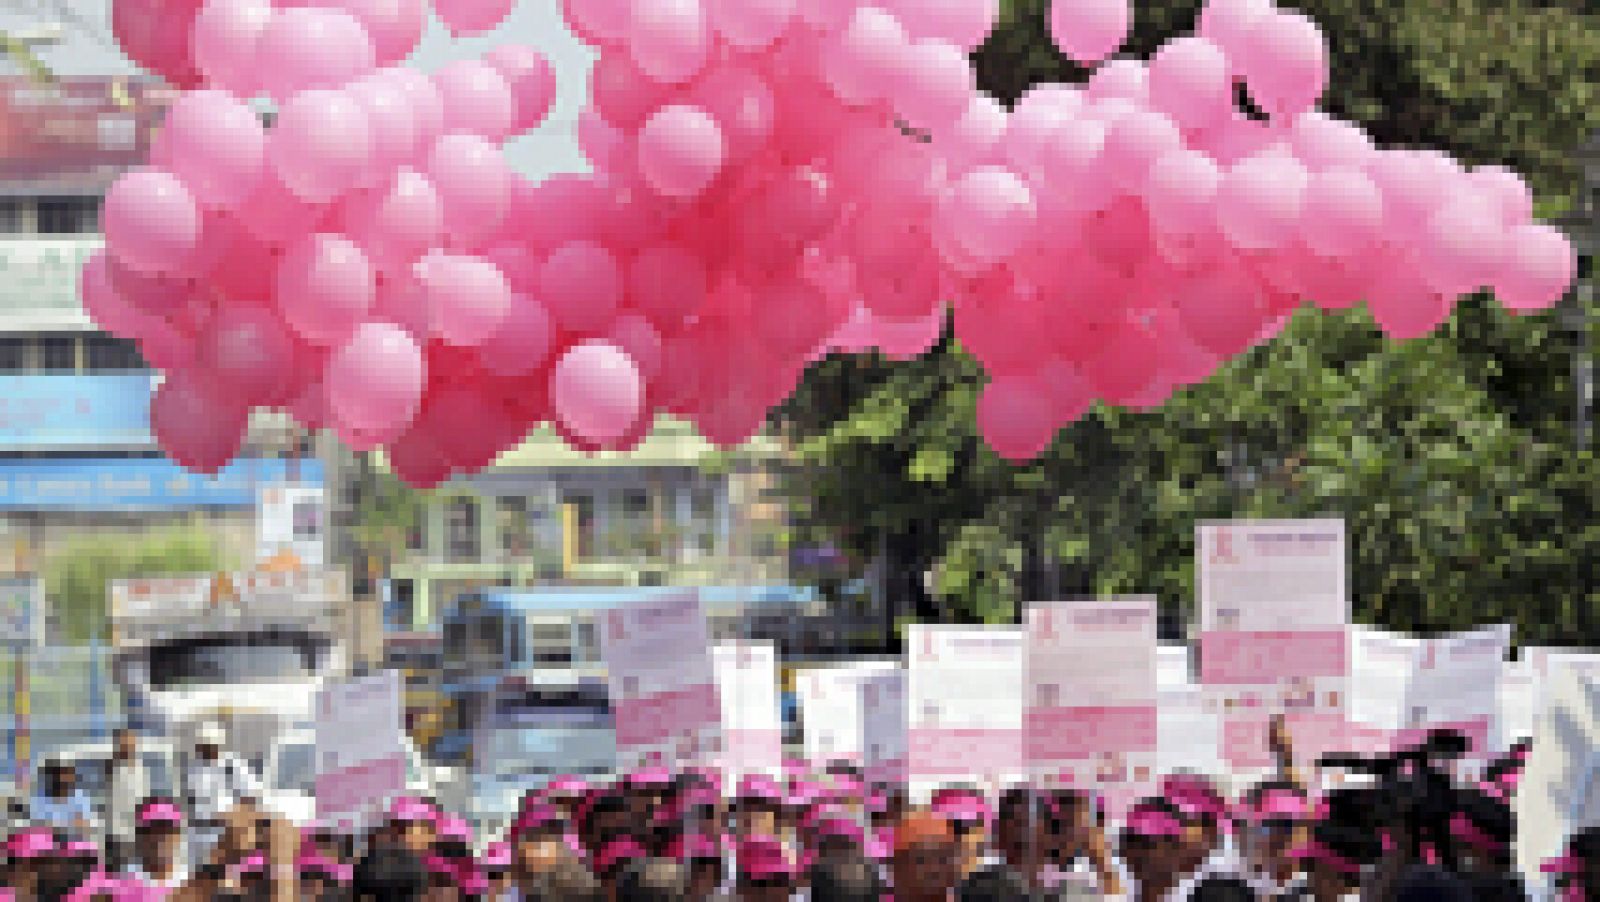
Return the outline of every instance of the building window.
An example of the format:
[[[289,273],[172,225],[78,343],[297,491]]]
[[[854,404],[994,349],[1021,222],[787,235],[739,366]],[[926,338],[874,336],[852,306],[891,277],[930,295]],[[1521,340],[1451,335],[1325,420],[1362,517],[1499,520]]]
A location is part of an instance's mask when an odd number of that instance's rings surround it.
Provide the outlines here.
[[[30,347],[27,339],[16,337],[0,338],[0,372],[7,372],[14,373],[23,371],[28,368]]]
[[[27,201],[19,198],[0,198],[0,234],[22,234],[32,231],[28,226],[28,216]]]
[[[532,544],[527,499],[523,497],[502,497],[497,499],[497,527],[501,553],[510,557],[518,557],[528,554]]]
[[[95,335],[84,338],[84,357],[86,370],[92,373],[134,371],[148,369],[134,342],[106,335]]]
[[[37,209],[38,223],[38,232],[42,234],[90,234],[100,231],[98,198],[64,197],[60,198],[47,198],[39,200]]]
[[[651,517],[651,500],[649,492],[643,489],[627,489],[619,493],[613,523],[613,556],[634,559],[651,556],[650,540],[655,532]]]
[[[579,620],[573,626],[573,638],[574,664],[586,664],[598,662],[601,657],[596,623],[592,620]]]
[[[576,558],[580,560],[591,559],[595,556],[598,521],[594,495],[587,493],[579,493],[569,492],[564,495],[563,503],[571,509],[570,519],[566,522],[566,528],[572,530],[574,534],[570,537]]]
[[[446,510],[446,534],[447,556],[452,561],[477,561],[480,555],[479,528],[479,505],[475,498],[459,498],[451,501]]]
[[[684,551],[689,558],[693,559],[714,554],[716,549],[716,540],[718,524],[718,492],[716,487],[711,485],[694,486],[690,491],[689,522],[684,525],[687,535]]]
[[[74,371],[78,370],[78,343],[76,337],[70,336],[53,335],[40,338],[38,342],[38,369],[49,372]]]
[[[530,657],[533,663],[551,665],[573,663],[573,634],[569,623],[530,623],[527,630]]]

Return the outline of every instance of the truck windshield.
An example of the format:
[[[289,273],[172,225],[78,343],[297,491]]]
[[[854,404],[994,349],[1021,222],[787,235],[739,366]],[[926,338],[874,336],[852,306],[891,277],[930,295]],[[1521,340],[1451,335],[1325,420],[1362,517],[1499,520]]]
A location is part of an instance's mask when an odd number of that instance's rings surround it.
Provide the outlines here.
[[[208,635],[174,640],[151,647],[149,651],[149,680],[152,688],[166,690],[217,684],[284,682],[308,678],[316,674],[320,644],[308,634],[288,632],[252,632]]]

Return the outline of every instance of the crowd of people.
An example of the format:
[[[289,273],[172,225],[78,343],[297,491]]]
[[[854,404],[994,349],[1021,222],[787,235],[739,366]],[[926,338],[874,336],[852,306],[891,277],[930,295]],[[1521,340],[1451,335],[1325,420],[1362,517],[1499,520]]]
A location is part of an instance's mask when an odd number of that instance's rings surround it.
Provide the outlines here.
[[[64,822],[43,821],[13,832],[6,841],[2,897],[26,900],[438,900],[668,902],[729,898],[757,902],[946,902],[1112,898],[1143,902],[1291,899],[1502,900],[1530,898],[1530,885],[1551,886],[1561,900],[1600,900],[1600,827],[1578,832],[1534,881],[1516,871],[1511,854],[1516,828],[1510,802],[1528,750],[1525,742],[1491,764],[1471,786],[1452,779],[1422,751],[1373,761],[1361,786],[1317,793],[1294,767],[1292,751],[1279,723],[1273,731],[1277,771],[1232,800],[1203,774],[1178,772],[1112,822],[1095,794],[1018,785],[993,797],[974,787],[947,786],[915,804],[899,785],[873,784],[845,763],[777,776],[747,775],[725,788],[714,770],[644,768],[601,783],[562,777],[527,795],[506,834],[481,843],[466,821],[424,797],[391,800],[371,829],[357,835],[321,827],[298,828],[258,807],[245,791],[221,811],[207,801],[146,796],[129,809],[129,845],[100,847],[74,832],[74,804],[64,805]]]

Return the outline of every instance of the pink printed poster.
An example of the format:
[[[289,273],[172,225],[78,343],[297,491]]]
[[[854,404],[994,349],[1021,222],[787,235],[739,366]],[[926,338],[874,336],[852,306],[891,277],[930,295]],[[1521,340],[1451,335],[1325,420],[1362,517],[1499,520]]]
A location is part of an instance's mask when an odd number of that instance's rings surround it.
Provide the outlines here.
[[[805,669],[796,674],[796,687],[800,706],[805,758],[820,768],[834,762],[861,763],[863,754],[861,729],[860,688],[863,681],[877,674],[898,669],[899,662],[891,660],[858,660],[831,666]]]
[[[1345,522],[1338,519],[1305,520],[1243,520],[1200,523],[1197,532],[1197,584],[1200,628],[1198,673],[1208,708],[1221,719],[1223,757],[1240,769],[1270,766],[1270,754],[1264,743],[1270,718],[1282,713],[1298,744],[1336,747],[1350,738],[1344,723],[1348,686],[1350,605],[1347,586]]]
[[[918,623],[907,630],[908,766],[912,797],[924,798],[933,787],[962,781],[995,790],[1021,780],[1026,772],[1023,744],[1024,633],[1017,627],[971,627]]]
[[[1384,732],[1389,749],[1421,742],[1432,729],[1453,729],[1462,732],[1472,745],[1467,760],[1481,763],[1498,751],[1493,744],[1500,699],[1500,681],[1511,636],[1509,624],[1429,639],[1368,628],[1352,630],[1352,655],[1356,671],[1351,683],[1350,717],[1356,724]]]
[[[899,669],[872,669],[854,683],[859,697],[856,709],[859,713],[859,734],[862,745],[862,774],[869,782],[904,783],[908,778],[907,711],[907,672]]]
[[[776,649],[771,642],[725,642],[713,647],[713,661],[722,715],[722,766],[726,784],[736,784],[745,774],[758,773],[775,776],[781,773],[783,731],[777,693]]]
[[[664,598],[627,604],[606,611],[599,619],[600,648],[605,665],[615,724],[619,767],[628,769],[645,766],[675,767],[712,764],[721,759],[723,715],[712,658],[706,620],[697,594],[688,592]]]
[[[1141,598],[1033,604],[1027,612],[1026,688],[1024,714],[1024,748],[1028,770],[1036,781],[1094,791],[1106,802],[1108,816],[1117,821],[1134,800],[1154,789],[1159,746],[1156,611],[1155,598]]]

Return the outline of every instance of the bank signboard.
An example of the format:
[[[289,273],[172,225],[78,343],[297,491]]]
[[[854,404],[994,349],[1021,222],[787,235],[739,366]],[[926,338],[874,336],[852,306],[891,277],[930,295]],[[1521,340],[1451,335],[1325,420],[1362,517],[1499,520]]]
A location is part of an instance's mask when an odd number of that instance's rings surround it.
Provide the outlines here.
[[[149,411],[153,380],[151,372],[102,375],[30,375],[0,376],[0,448],[25,449],[136,445],[152,444]]]

